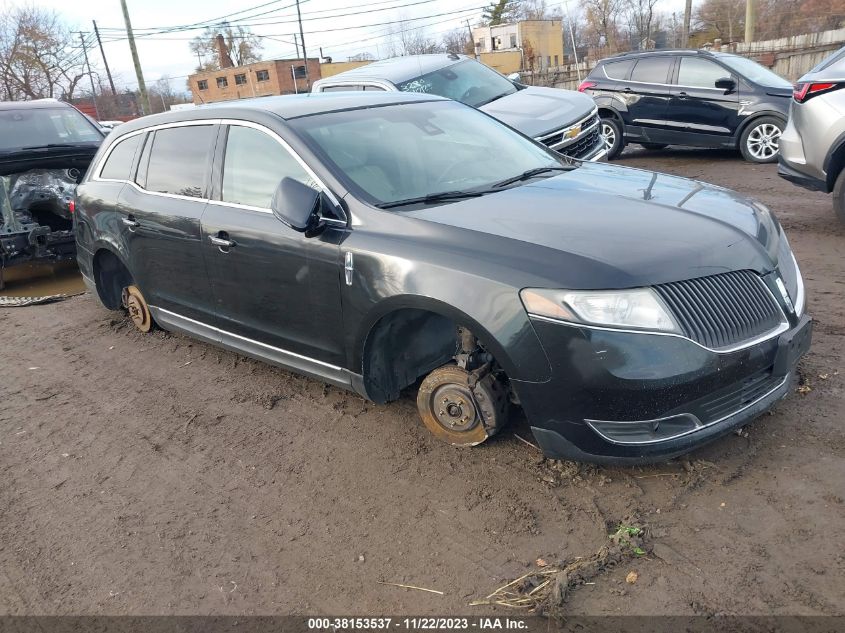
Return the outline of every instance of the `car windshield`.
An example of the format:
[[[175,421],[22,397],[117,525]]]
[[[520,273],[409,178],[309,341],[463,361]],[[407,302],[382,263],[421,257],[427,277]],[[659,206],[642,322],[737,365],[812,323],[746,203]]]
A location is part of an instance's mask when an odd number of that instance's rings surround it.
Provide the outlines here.
[[[516,92],[517,88],[513,83],[492,69],[474,60],[466,60],[398,84],[397,87],[400,91],[430,94],[446,97],[474,107],[479,107],[496,99]]]
[[[720,61],[728,66],[747,79],[757,84],[765,87],[782,88],[792,88],[792,84],[777,74],[756,62],[748,58],[732,55],[719,56]]]
[[[81,113],[71,107],[58,107],[54,108],[40,108],[0,110],[0,151],[11,151],[27,148],[57,145],[94,144],[99,143],[104,136]]]
[[[552,153],[482,113],[454,102],[437,101],[384,106],[328,113],[289,120],[290,124],[356,196],[372,204],[386,206],[392,203],[441,194],[487,193],[489,189],[505,182],[533,170],[543,170],[525,178],[553,176],[568,165]],[[444,200],[419,201],[419,204],[443,204]]]

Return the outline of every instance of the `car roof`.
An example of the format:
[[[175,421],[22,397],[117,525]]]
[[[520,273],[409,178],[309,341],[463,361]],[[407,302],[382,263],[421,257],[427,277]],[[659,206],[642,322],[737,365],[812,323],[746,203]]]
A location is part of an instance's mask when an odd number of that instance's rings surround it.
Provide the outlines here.
[[[40,109],[45,109],[61,107],[62,108],[73,108],[70,104],[54,99],[37,99],[39,100],[15,101],[0,101],[0,110]]]
[[[274,114],[286,120],[318,114],[375,107],[421,102],[450,101],[439,96],[424,94],[396,92],[388,92],[344,91],[338,92],[259,97],[248,99],[217,102],[203,105],[194,109],[171,111],[139,118],[119,126],[112,134],[121,136],[136,130],[163,124],[195,120],[221,118],[238,118],[250,113],[267,113]]]
[[[377,61],[320,80],[320,84],[330,84],[337,80],[343,81],[356,80],[386,80],[396,84],[455,64],[470,58],[464,55],[450,54],[430,54],[399,57]]]

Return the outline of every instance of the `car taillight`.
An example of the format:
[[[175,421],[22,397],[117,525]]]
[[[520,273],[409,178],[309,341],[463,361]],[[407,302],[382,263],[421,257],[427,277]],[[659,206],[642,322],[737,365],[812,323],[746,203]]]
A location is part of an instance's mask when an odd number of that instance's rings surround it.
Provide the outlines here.
[[[68,209],[70,214],[74,214],[75,212],[75,201],[71,199],[68,203]]]
[[[589,89],[596,87],[597,83],[589,81],[584,81],[579,85],[578,90],[579,92],[583,92]]]
[[[842,88],[845,84],[828,82],[813,83],[810,82],[806,83],[796,83],[793,90],[793,97],[797,103],[803,103],[812,97],[834,90]]]

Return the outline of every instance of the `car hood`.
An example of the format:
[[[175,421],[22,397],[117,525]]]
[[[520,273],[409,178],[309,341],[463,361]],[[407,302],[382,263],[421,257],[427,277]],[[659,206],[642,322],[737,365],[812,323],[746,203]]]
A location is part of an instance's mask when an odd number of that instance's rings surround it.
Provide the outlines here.
[[[581,93],[568,90],[540,87],[527,87],[482,106],[480,109],[525,134],[532,137],[536,137],[574,123],[589,115],[596,107],[592,99]]]
[[[87,168],[98,150],[99,144],[92,144],[88,146],[63,146],[59,145],[54,147],[33,149],[17,149],[13,150],[5,149],[0,149],[0,176],[5,176],[27,171],[33,169],[63,169],[76,168],[84,172]]]
[[[484,250],[484,242],[494,261],[500,252],[517,253],[522,269],[544,277],[542,281],[570,289],[636,287],[699,277],[733,270],[752,269],[763,275],[776,267],[781,230],[776,220],[765,207],[726,189],[678,177],[643,170],[586,162],[573,171],[489,195],[407,213],[416,218],[485,234],[483,242],[474,241],[472,251]]]

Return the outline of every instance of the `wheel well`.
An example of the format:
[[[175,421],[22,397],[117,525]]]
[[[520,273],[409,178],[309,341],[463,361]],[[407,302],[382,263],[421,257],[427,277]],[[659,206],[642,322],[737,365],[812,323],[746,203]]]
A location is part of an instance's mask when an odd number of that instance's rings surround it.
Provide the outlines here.
[[[128,270],[117,256],[107,249],[101,249],[96,252],[93,262],[93,273],[99,299],[108,309],[117,310],[121,308],[122,302],[122,293],[124,288],[132,284],[132,277]]]
[[[833,190],[836,180],[842,170],[845,169],[845,141],[843,141],[831,155],[827,167],[827,191],[830,192]]]
[[[402,308],[382,317],[371,330],[366,339],[363,358],[364,383],[368,395],[374,402],[383,403],[397,399],[402,389],[412,384],[420,377],[449,361],[458,352],[457,325],[452,319],[427,310],[412,308]]]
[[[618,121],[621,125],[623,122],[621,117],[618,112],[610,108],[599,108],[598,111],[600,118],[612,118]]]
[[[756,121],[765,117],[772,117],[781,120],[785,128],[787,122],[785,118],[774,112],[763,112],[752,115],[741,124],[736,133],[736,141],[737,147],[739,149],[742,138],[742,136],[747,128],[752,125]]]

